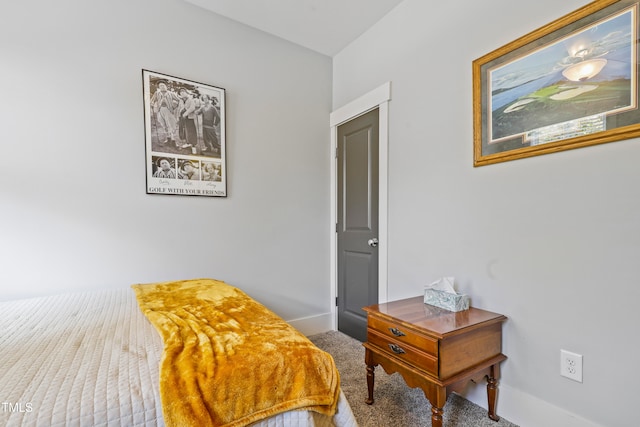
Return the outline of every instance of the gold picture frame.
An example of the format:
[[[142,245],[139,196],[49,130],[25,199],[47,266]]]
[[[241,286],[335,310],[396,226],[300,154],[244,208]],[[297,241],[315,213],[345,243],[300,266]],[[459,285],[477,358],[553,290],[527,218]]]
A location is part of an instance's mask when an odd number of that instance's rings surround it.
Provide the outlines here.
[[[627,0],[597,0],[473,61],[473,100],[474,166],[480,166],[599,144],[640,136],[640,104],[638,54],[638,14],[640,2]]]

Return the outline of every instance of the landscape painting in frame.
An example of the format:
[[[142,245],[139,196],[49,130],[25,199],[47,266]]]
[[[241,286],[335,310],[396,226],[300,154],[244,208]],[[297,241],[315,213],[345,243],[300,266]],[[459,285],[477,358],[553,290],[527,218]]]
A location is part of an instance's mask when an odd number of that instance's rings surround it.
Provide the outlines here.
[[[225,89],[147,70],[142,70],[143,84],[146,160],[146,182],[148,194],[182,195],[222,197],[227,196],[226,173],[225,107]]]
[[[474,62],[474,165],[477,166],[634,137],[640,134],[640,115],[638,111],[638,1],[605,1],[594,2]]]

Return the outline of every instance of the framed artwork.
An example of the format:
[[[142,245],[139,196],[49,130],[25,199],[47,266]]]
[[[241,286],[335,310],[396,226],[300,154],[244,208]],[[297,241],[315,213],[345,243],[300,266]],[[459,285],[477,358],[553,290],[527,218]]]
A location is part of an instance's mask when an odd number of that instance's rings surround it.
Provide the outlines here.
[[[474,167],[609,142],[640,136],[640,123],[638,73],[638,18],[639,2],[626,0],[597,0],[474,61],[473,74]]]
[[[146,158],[146,193],[151,194],[161,194],[223,197],[227,196],[226,173],[225,101],[225,89],[147,70],[142,70],[143,84]]]

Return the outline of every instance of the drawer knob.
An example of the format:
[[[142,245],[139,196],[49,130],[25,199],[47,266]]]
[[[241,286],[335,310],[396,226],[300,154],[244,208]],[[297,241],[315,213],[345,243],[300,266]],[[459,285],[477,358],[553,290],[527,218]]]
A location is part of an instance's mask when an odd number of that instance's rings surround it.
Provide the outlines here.
[[[397,337],[401,337],[407,335],[400,330],[396,328],[389,328],[389,329],[393,335],[394,335]]]
[[[402,354],[407,353],[401,347],[395,344],[390,343],[389,345],[388,343],[389,348],[396,354]]]

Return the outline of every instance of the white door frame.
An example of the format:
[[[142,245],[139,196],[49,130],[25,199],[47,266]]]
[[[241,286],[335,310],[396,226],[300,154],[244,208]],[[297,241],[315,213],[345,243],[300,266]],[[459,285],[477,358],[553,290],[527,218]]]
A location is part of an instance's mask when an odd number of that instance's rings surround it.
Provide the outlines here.
[[[379,214],[378,279],[379,294],[378,299],[380,303],[387,302],[388,298],[388,193],[388,105],[391,98],[391,81],[386,83],[330,113],[331,141],[331,202],[330,245],[331,251],[330,258],[331,296],[332,329],[337,331],[337,311],[335,303],[337,294],[337,239],[336,226],[338,218],[337,213],[337,127],[341,124],[359,116],[375,108],[379,108]]]

